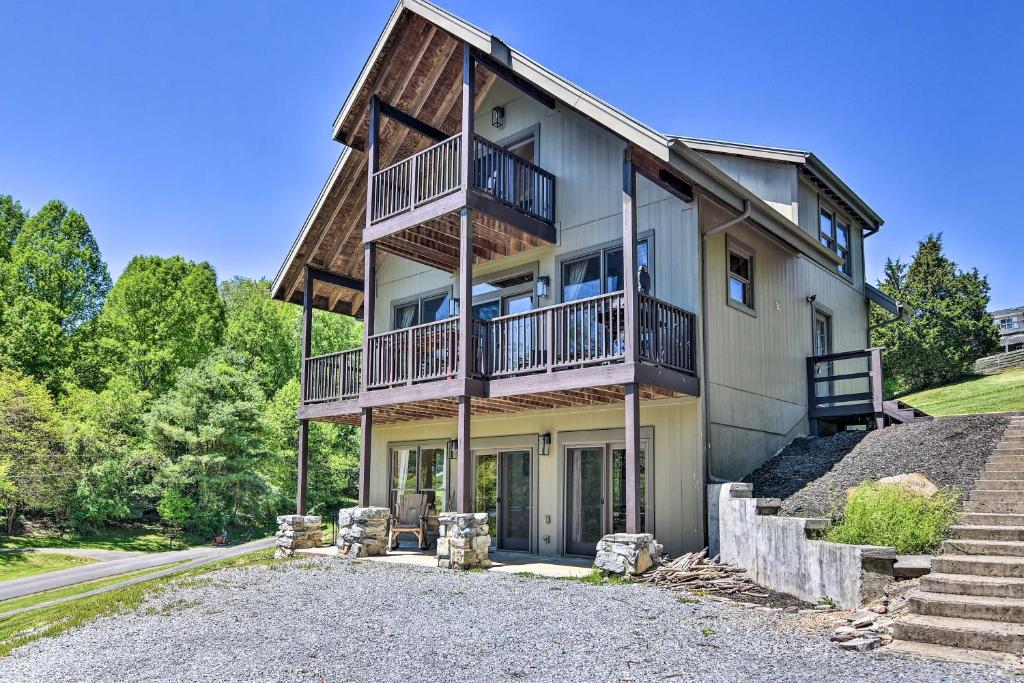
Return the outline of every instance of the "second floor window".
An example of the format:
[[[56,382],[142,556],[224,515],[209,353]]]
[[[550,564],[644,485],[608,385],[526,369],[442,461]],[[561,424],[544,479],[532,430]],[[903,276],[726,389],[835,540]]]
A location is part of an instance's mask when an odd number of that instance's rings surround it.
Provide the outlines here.
[[[393,329],[402,329],[425,323],[443,320],[452,316],[451,299],[447,293],[438,293],[394,305]]]
[[[839,271],[848,276],[852,276],[852,267],[850,257],[850,228],[849,223],[829,210],[823,208],[820,212],[819,227],[819,239],[824,246],[837,254],[842,260],[838,267]]]
[[[752,251],[735,243],[730,242],[728,248],[728,297],[729,303],[752,311],[754,307],[754,266],[753,262],[754,256]]]
[[[624,290],[623,269],[623,254],[621,245],[600,250],[582,257],[564,261],[561,266],[561,301],[567,302],[599,295]],[[637,242],[637,267],[646,266],[653,278],[653,270],[650,263],[648,238]]]

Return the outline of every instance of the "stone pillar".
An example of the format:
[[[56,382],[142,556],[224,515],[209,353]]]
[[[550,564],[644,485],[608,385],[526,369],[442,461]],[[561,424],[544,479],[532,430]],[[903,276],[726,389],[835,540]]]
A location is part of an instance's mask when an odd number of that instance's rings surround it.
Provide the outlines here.
[[[437,543],[438,567],[452,569],[489,568],[492,564],[488,557],[488,550],[491,540],[489,530],[487,513],[461,513],[447,512],[439,515],[439,537]]]
[[[276,537],[275,559],[291,558],[296,550],[320,547],[322,545],[321,516],[292,515],[277,516],[278,529]]]
[[[598,543],[594,567],[610,574],[633,576],[641,574],[659,563],[664,547],[656,542],[652,534],[642,533],[636,534],[621,533],[605,535]]]
[[[388,521],[390,517],[390,509],[383,507],[353,507],[339,510],[337,543],[340,555],[348,559],[356,559],[361,557],[385,555],[388,549]]]

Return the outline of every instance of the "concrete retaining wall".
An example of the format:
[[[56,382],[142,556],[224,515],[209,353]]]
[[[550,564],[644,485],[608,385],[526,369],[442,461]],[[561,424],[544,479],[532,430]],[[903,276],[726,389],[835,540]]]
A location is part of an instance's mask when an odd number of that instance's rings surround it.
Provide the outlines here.
[[[813,603],[829,597],[841,608],[854,609],[880,597],[883,587],[893,580],[894,548],[848,545],[808,539],[808,532],[824,528],[829,520],[777,516],[779,499],[754,499],[751,484],[729,483],[709,486],[709,543],[712,554],[719,553],[722,561],[744,568],[751,579],[763,586]]]
[[[1011,369],[1020,368],[1024,368],[1024,349],[994,355],[979,359],[974,364],[973,369],[976,374],[996,374]]]

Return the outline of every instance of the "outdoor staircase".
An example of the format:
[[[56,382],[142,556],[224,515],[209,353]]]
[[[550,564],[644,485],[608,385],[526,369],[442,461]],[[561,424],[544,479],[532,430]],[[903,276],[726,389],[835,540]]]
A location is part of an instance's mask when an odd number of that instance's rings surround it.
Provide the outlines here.
[[[957,525],[950,529],[950,538],[943,543],[942,554],[932,559],[931,572],[921,578],[920,590],[909,597],[910,615],[895,623],[895,641],[889,646],[890,650],[963,661],[1008,661],[1007,655],[1015,655],[1010,663],[1019,664],[1024,650],[1024,417],[1013,417],[964,506]]]
[[[886,418],[887,424],[920,422],[933,420],[932,416],[901,401],[897,400],[892,400],[888,401],[883,401],[883,412]]]

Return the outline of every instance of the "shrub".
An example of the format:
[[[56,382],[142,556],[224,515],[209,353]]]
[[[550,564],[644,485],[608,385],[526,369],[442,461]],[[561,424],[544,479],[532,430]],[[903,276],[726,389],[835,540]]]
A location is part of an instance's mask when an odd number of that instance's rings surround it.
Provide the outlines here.
[[[914,494],[897,485],[879,485],[864,481],[851,492],[842,520],[830,528],[825,535],[826,540],[839,543],[891,546],[900,554],[925,553],[937,547],[944,538],[947,529],[955,518],[959,497],[954,490],[941,491],[930,497]]]

